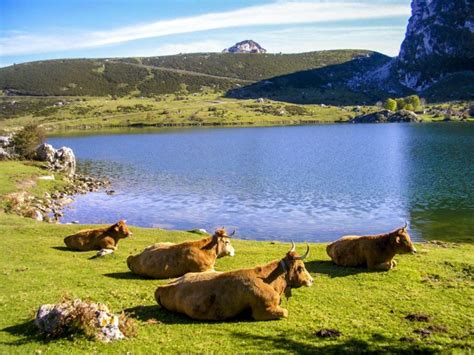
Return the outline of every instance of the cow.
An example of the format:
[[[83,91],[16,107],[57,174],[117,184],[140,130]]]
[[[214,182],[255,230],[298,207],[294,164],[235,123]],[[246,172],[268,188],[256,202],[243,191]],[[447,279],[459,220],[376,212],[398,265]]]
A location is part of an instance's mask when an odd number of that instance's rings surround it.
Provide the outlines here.
[[[120,221],[108,227],[93,229],[82,230],[73,235],[67,236],[64,240],[65,245],[71,250],[80,251],[84,251],[99,250],[96,256],[102,256],[113,253],[117,248],[119,240],[129,237],[133,235],[126,224],[126,220],[120,220]]]
[[[407,225],[405,222],[405,226],[385,234],[364,236],[345,236],[329,244],[326,249],[328,255],[336,265],[349,267],[364,266],[371,270],[389,270],[395,267],[396,263],[392,258],[397,254],[416,253],[416,249],[413,244],[407,231]]]
[[[128,257],[127,264],[130,270],[137,275],[158,279],[179,277],[189,272],[201,272],[213,270],[216,259],[226,256],[235,256],[235,251],[230,242],[230,238],[224,228],[215,230],[215,234],[196,241],[187,241],[179,244],[171,243],[156,243],[144,249],[140,254]],[[230,235],[231,236],[235,235],[235,231]]]
[[[155,292],[155,298],[159,305],[169,311],[183,313],[191,318],[199,320],[216,320],[220,321],[233,318],[250,309],[252,317],[256,320],[270,320],[288,317],[288,310],[280,307],[281,295],[291,296],[291,289],[303,286],[312,286],[313,279],[306,269],[303,261],[309,254],[309,245],[304,256],[299,256],[295,251],[295,246],[293,242],[290,251],[280,260],[276,260],[264,265],[249,269],[243,269],[226,272],[211,272],[187,274],[168,284],[157,288]]]

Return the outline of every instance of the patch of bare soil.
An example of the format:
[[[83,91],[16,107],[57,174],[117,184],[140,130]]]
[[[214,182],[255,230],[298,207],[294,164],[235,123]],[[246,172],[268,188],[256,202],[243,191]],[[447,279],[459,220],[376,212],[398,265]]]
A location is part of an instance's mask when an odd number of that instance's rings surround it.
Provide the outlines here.
[[[431,317],[429,315],[421,313],[411,313],[413,314],[409,314],[404,318],[406,319],[413,322],[417,321],[418,322],[429,322],[431,321]]]

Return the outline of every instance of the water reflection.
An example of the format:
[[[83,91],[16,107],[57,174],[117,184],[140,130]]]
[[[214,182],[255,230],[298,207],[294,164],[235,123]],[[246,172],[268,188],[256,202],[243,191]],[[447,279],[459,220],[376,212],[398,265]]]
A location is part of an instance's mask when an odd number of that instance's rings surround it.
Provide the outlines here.
[[[62,137],[49,139],[55,145],[68,145],[74,149],[80,161],[80,169],[86,173],[110,176],[117,194],[112,196],[96,193],[78,197],[63,221],[78,220],[83,223],[111,223],[120,218],[127,218],[131,224],[185,229],[200,227],[212,229],[218,226],[237,227],[241,238],[326,241],[350,233],[374,233],[390,230],[407,220],[411,221],[411,232],[415,239],[472,237],[473,187],[473,125],[395,125],[333,125],[298,127],[207,129],[79,137]]]

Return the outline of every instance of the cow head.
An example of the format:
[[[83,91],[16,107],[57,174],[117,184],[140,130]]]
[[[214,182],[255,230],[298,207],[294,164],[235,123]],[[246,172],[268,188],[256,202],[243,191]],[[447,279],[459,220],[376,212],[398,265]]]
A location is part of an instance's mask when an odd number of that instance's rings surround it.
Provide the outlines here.
[[[398,229],[393,233],[392,238],[392,243],[394,244],[395,250],[398,254],[412,253],[416,253],[416,249],[413,244],[408,233],[407,228],[407,224],[406,221],[404,227]]]
[[[309,245],[307,245],[307,249],[304,255],[300,256],[296,253],[296,247],[293,241],[292,246],[290,250],[286,255],[284,259],[281,260],[287,273],[287,278],[288,286],[292,288],[298,288],[302,286],[306,286],[308,287],[312,286],[314,280],[306,269],[303,261],[309,254]]]
[[[133,235],[133,233],[131,232],[126,224],[126,220],[120,220],[120,221],[110,227],[109,229],[115,237],[120,238],[118,239],[126,238]]]
[[[219,258],[225,256],[233,256],[235,255],[235,251],[233,247],[230,242],[230,237],[235,234],[235,229],[231,234],[230,236],[229,236],[224,228],[221,228],[216,230],[213,236],[213,240],[217,245],[217,258]]]

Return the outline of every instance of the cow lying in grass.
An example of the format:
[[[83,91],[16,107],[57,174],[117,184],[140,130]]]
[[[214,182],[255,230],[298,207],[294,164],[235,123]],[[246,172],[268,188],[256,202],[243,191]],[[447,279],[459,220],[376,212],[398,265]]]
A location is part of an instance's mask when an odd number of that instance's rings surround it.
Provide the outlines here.
[[[125,220],[122,220],[109,227],[93,229],[82,230],[75,234],[69,236],[64,239],[65,244],[70,250],[84,251],[99,250],[96,256],[101,256],[113,253],[117,248],[119,240],[133,235],[127,226]]]
[[[127,264],[130,270],[136,274],[152,278],[169,278],[178,277],[190,272],[201,272],[213,270],[216,259],[227,255],[234,256],[235,252],[226,233],[225,229],[218,229],[213,236],[209,236],[197,241],[189,241],[177,244],[171,243],[158,243],[150,246],[137,255],[128,257]]]
[[[405,226],[386,234],[363,236],[345,236],[327,246],[327,253],[335,264],[342,266],[347,266],[351,267],[360,266],[366,266],[370,269],[375,270],[389,270],[396,266],[396,262],[392,258],[397,254],[412,253],[416,253],[416,250],[407,231],[407,224]]]
[[[283,293],[289,297],[291,293],[291,288],[298,288],[302,286],[309,286],[313,285],[313,279],[305,268],[303,260],[309,253],[309,245],[304,256],[297,256],[294,243],[291,249],[283,259],[274,261],[264,266],[227,272],[212,272],[188,274],[166,285],[158,287],[155,293],[155,299],[162,307],[170,311],[183,313],[192,318],[200,320],[223,320],[235,317],[246,310],[251,310],[252,316],[255,320],[267,320],[283,318],[288,316],[288,311],[280,306],[280,300]]]

